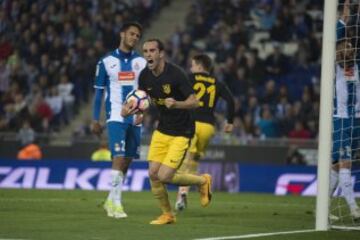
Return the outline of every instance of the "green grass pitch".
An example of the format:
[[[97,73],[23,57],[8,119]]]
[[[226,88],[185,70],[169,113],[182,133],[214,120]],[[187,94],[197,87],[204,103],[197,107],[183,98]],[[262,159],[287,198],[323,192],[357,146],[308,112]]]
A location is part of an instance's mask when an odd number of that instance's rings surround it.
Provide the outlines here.
[[[152,226],[147,223],[160,214],[157,204],[150,192],[123,192],[123,199],[128,218],[119,220],[108,218],[100,205],[108,193],[91,191],[0,190],[0,239],[65,240],[69,239],[74,240],[140,240],[144,239],[155,240],[180,240],[215,237],[234,236],[248,234],[311,229],[314,228],[314,218],[315,198],[290,196],[278,197],[272,195],[215,193],[212,204],[207,208],[201,208],[199,204],[198,193],[191,193],[188,210],[177,215],[177,223],[172,225]],[[354,231],[330,231],[328,232],[315,232],[256,238],[255,239],[299,240],[346,239],[360,239],[360,232]],[[175,193],[173,191],[170,195],[173,204],[175,197]]]

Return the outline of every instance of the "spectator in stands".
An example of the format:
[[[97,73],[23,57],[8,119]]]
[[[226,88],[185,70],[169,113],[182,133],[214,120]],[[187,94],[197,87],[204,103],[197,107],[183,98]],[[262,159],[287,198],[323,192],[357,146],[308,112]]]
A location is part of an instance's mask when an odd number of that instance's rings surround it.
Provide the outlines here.
[[[42,157],[42,153],[40,147],[40,146],[35,143],[35,136],[36,138],[35,132],[32,128],[29,121],[24,119],[22,127],[19,131],[17,137],[21,144],[21,148],[18,153],[17,155],[17,159],[22,160],[40,160]]]
[[[277,118],[280,120],[286,117],[286,108],[290,106],[291,108],[291,105],[288,98],[288,95],[286,86],[281,86],[279,90],[279,96],[277,96],[277,102],[275,110],[274,110],[276,118]]]
[[[298,120],[295,121],[294,129],[290,131],[289,135],[289,138],[303,139],[310,139],[311,137],[311,132],[305,128],[304,123],[302,121]]]
[[[8,91],[10,83],[10,67],[6,62],[4,59],[0,59],[0,97],[6,92]]]
[[[294,123],[296,118],[294,112],[294,110],[291,104],[286,104],[283,110],[284,112],[282,117],[279,117],[278,126],[279,124],[279,130],[280,137],[288,137],[289,133],[294,127]]]
[[[291,30],[289,26],[284,24],[284,23],[281,19],[277,19],[275,22],[275,23],[270,32],[270,36],[272,40],[279,42],[288,42],[291,38]]]
[[[273,26],[275,22],[276,18],[276,8],[272,6],[264,1],[258,3],[251,13],[251,17],[254,19],[257,27],[262,30],[270,30]]]
[[[262,85],[265,81],[265,74],[264,69],[265,67],[262,60],[258,57],[258,52],[254,50],[248,53],[246,59],[246,78],[250,80],[249,81],[251,86],[257,88],[257,87]]]
[[[92,161],[111,161],[111,153],[107,146],[107,143],[105,141],[101,141],[99,148],[92,153],[91,158]]]
[[[278,137],[276,122],[275,122],[269,106],[267,105],[263,105],[262,114],[261,112],[261,117],[257,123],[258,128],[259,126],[260,132],[260,137],[265,139],[266,138],[274,138]]]
[[[64,123],[67,124],[69,123],[73,116],[74,102],[75,99],[72,93],[74,87],[74,83],[69,82],[68,76],[64,74],[65,75],[60,76],[60,82],[57,87],[60,96],[61,96],[64,107],[63,108],[64,112],[63,110]]]
[[[35,140],[35,132],[32,128],[29,121],[28,120],[24,120],[23,123],[22,128],[18,131],[17,138],[20,142],[22,147],[23,146],[27,146],[26,145],[34,142]]]
[[[283,54],[282,53],[281,46],[277,43],[275,44],[274,45],[274,50],[272,54],[267,58],[265,64],[267,73],[271,76],[276,78],[286,73],[287,71],[288,65],[288,61],[287,57]]]
[[[51,119],[50,124],[55,131],[59,131],[59,127],[60,128],[63,111],[63,100],[61,96],[59,95],[58,90],[56,86],[52,86],[50,89],[48,96],[45,97],[45,101],[49,106],[52,112],[52,116]]]
[[[274,112],[278,101],[278,93],[276,90],[276,85],[275,81],[271,79],[266,82],[264,92],[262,95],[261,102],[263,104],[267,104],[270,106],[270,110],[273,112]]]
[[[246,108],[245,111],[251,115],[251,117],[252,121],[257,122],[259,121],[261,112],[261,109],[258,103],[258,99],[257,97],[252,95],[248,95],[247,99],[247,103],[245,104]]]
[[[258,137],[260,134],[260,130],[254,123],[254,121],[251,114],[247,113],[244,117],[243,122],[244,133],[246,138],[249,139],[256,137]]]
[[[246,72],[245,68],[241,67],[238,67],[236,71],[236,75],[233,77],[236,77],[232,79],[231,78],[232,82],[228,82],[229,80],[227,82],[229,87],[234,95],[235,96],[244,98],[249,87],[250,83],[246,77],[246,75],[245,77]]]
[[[302,119],[306,120],[310,118],[310,117],[313,113],[313,107],[314,103],[312,101],[312,95],[311,91],[309,87],[305,86],[303,90],[302,96],[301,103],[300,115]]]
[[[13,46],[10,40],[7,36],[6,34],[0,34],[0,60],[3,60],[8,58],[11,54],[13,50]]]
[[[294,34],[298,39],[302,39],[308,37],[310,30],[312,26],[312,22],[311,19],[306,13],[302,12],[298,12],[295,16],[294,21]]]

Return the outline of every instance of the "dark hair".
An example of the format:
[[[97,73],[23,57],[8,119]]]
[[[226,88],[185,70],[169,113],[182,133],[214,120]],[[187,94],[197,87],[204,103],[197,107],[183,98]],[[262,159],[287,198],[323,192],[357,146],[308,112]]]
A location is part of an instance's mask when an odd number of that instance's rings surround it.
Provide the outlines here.
[[[141,24],[137,22],[127,22],[123,24],[120,30],[120,32],[124,32],[128,30],[130,27],[134,27],[138,28],[138,29],[141,33],[143,29]]]
[[[204,54],[196,54],[198,55],[194,55],[192,58],[196,63],[201,65],[207,72],[211,72],[212,70],[212,61],[210,57],[208,55]]]
[[[163,42],[161,40],[154,38],[153,39],[149,39],[144,42],[144,43],[149,42],[156,42],[158,47],[159,51],[163,51],[165,48]]]

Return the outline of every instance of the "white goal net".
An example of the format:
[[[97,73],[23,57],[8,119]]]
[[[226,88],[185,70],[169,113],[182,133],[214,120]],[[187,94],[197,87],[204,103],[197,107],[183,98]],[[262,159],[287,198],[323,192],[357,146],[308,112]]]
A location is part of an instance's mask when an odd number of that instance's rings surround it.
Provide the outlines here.
[[[360,33],[360,0],[339,0],[338,5],[338,12],[336,30],[336,45],[335,68],[333,122],[331,163],[330,183],[330,196],[329,222],[331,228],[346,229],[360,229],[360,212],[358,199],[360,190],[360,84],[359,74],[360,66],[360,43],[359,39]]]

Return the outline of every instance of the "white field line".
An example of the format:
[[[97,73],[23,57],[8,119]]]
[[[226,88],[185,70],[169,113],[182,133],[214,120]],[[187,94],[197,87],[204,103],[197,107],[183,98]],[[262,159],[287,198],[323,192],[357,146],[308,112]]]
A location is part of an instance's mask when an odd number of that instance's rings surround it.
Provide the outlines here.
[[[331,225],[330,227],[331,229],[340,230],[354,230],[358,231],[360,230],[360,226],[345,226]]]
[[[11,202],[15,201],[32,202],[64,202],[73,201],[75,202],[80,201],[84,201],[84,199],[80,198],[65,198],[67,197],[61,198],[26,198],[10,197],[12,198],[6,197],[2,197],[1,199],[0,197],[0,202]],[[228,202],[223,202],[220,204],[243,205],[252,205],[259,206],[257,205],[266,206],[287,206],[304,207],[308,207],[312,205],[312,204],[287,203],[280,202],[276,203],[265,203],[249,202],[227,201]],[[93,198],[89,197],[91,198],[86,198],[85,202],[86,201],[90,200],[91,201],[93,200],[98,201],[102,201],[105,199],[103,198]],[[143,201],[143,199],[133,199],[130,201]]]
[[[207,238],[203,238],[193,239],[196,240],[220,240],[237,239],[254,238],[270,236],[283,235],[293,234],[300,233],[314,232],[317,230],[313,229],[310,229],[306,230],[299,230],[283,232],[262,233],[250,234],[249,234],[233,236],[214,237]]]
[[[25,202],[63,202],[74,201],[72,202],[85,201],[89,199],[86,199],[86,200],[79,198],[41,198],[19,198],[16,197],[12,198],[0,198],[0,202],[14,202],[18,201]],[[89,200],[105,200],[103,199],[96,198],[92,199],[92,198]],[[2,240],[1,238],[0,240]]]
[[[30,240],[28,239],[20,239],[6,238],[0,238],[0,240]]]

